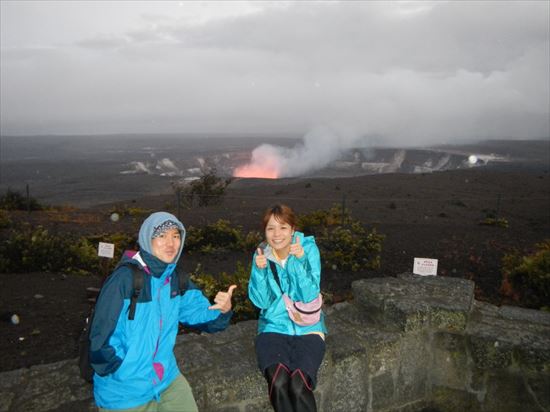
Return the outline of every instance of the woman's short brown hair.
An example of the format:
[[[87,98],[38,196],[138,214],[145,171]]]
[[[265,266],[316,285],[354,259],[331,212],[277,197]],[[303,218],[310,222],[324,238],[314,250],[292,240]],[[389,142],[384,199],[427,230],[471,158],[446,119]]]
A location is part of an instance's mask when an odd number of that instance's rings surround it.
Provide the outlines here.
[[[268,222],[272,215],[275,219],[275,220],[282,223],[286,223],[290,225],[293,230],[297,227],[297,218],[293,210],[289,206],[282,204],[276,204],[265,211],[262,222],[262,228],[264,232]]]

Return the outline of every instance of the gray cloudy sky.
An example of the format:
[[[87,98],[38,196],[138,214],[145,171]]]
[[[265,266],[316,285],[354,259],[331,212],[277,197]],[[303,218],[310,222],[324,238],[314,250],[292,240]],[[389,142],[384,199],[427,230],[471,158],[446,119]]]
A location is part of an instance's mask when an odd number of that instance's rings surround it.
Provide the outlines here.
[[[167,132],[300,133],[327,127],[350,134],[374,136],[387,142],[432,143],[481,138],[537,138],[550,136],[550,110],[549,1],[387,2],[256,2],[0,1],[1,13],[1,124],[1,134],[70,134]]]

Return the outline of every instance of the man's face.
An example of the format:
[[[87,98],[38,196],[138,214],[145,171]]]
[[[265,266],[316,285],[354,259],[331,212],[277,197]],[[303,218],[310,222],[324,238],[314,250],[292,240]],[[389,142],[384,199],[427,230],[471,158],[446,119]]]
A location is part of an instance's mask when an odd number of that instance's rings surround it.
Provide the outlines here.
[[[181,238],[180,233],[177,229],[173,228],[167,230],[159,236],[151,240],[151,246],[153,255],[162,261],[166,263],[172,263],[176,257],[179,251],[181,243]]]

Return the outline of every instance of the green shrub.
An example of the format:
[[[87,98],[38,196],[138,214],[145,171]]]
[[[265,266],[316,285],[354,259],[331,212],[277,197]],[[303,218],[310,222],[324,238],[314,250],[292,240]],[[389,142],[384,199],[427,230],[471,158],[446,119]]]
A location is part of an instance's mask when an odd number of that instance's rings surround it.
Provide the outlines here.
[[[240,250],[245,251],[254,251],[262,241],[263,240],[263,236],[257,231],[251,231],[246,234],[240,241]]]
[[[366,269],[378,269],[380,265],[380,254],[384,236],[377,233],[375,229],[370,232],[358,221],[353,219],[347,210],[342,211],[339,206],[335,206],[328,210],[318,210],[305,215],[299,216],[298,224],[306,234],[313,234],[316,238],[316,242],[319,247],[323,264],[326,267],[341,271],[356,271]],[[344,221],[344,226],[340,225]]]
[[[93,273],[97,274],[101,273],[99,258],[97,254],[97,243],[93,243],[85,238],[80,238],[70,246],[66,260],[64,265],[60,265],[59,271],[67,273],[86,275]]]
[[[28,225],[23,225],[16,230],[12,230],[7,233],[7,237],[0,246],[0,272],[58,271],[64,271],[71,272],[73,268],[87,268],[93,265],[94,261],[90,257],[90,248],[85,239],[74,239],[67,235],[59,236],[52,234],[46,229],[40,226],[32,228]]]
[[[137,249],[137,238],[121,232],[116,233],[95,235],[86,237],[85,241],[92,245],[93,252],[97,258],[97,249],[99,242],[111,243],[114,244],[114,257],[111,259],[103,259],[102,263],[97,263],[100,265],[89,268],[84,268],[86,272],[101,273],[104,275],[111,273],[120,260],[124,251],[130,249]]]
[[[27,200],[27,197],[18,192],[7,189],[6,193],[0,197],[0,209],[9,210],[43,210],[44,208],[35,198],[31,197]]]
[[[12,222],[7,211],[0,209],[0,229],[8,228],[12,223]]]
[[[302,215],[298,216],[298,225],[304,233],[311,233],[315,234],[321,228],[329,226],[333,226],[342,224],[342,222],[349,222],[351,218],[349,213],[346,209],[342,214],[342,208],[339,206],[334,206],[327,210],[318,210]]]
[[[225,191],[230,182],[230,179],[224,179],[216,175],[216,170],[214,169],[199,178],[184,186],[176,185],[174,188],[178,196],[183,196],[184,204],[190,208],[193,204],[193,200],[196,196],[198,200],[198,206],[201,207],[220,204],[225,194]]]
[[[192,252],[196,251],[202,253],[207,254],[225,251],[243,251],[254,250],[261,241],[261,235],[257,232],[250,232],[244,235],[240,226],[232,226],[228,220],[221,219],[216,222],[199,228],[195,227],[189,227],[186,235],[185,248],[187,252]]]
[[[508,228],[509,224],[507,219],[501,218],[496,218],[488,217],[479,222],[480,225],[491,226],[499,227],[504,228]]]
[[[506,255],[503,259],[503,270],[505,278],[501,292],[504,290],[506,295],[515,297],[522,306],[538,309],[550,310],[550,238],[535,246],[535,250],[530,254],[523,256],[517,252]]]
[[[60,235],[51,233],[41,225],[34,228],[29,225],[23,225],[16,230],[10,230],[5,234],[5,238],[0,244],[0,273],[17,273],[37,271],[75,273],[81,274],[98,273],[112,270],[120,258],[124,249],[132,243],[132,239],[124,234],[99,235],[95,236],[78,238],[69,234]],[[115,243],[115,259],[110,259],[106,267],[101,267],[102,263],[97,254],[98,241]]]
[[[348,229],[340,226],[325,229],[321,235],[316,238],[320,250],[323,263],[326,267],[341,271],[357,271],[365,269],[370,269],[372,270],[380,268],[380,254],[384,237],[385,236],[379,235],[374,228],[370,233],[358,222],[354,222]]]
[[[237,249],[241,235],[240,230],[231,226],[228,220],[221,219],[214,223],[199,228],[195,227],[190,227],[186,234],[185,247],[188,252],[197,251],[204,253],[212,253],[213,251],[222,249],[233,250]]]
[[[203,272],[200,263],[197,267],[191,274],[192,281],[198,285],[212,302],[216,295],[220,291],[227,291],[230,285],[237,284],[237,288],[233,291],[232,302],[232,309],[235,313],[232,321],[239,321],[257,318],[257,312],[253,304],[248,298],[248,285],[251,269],[251,265],[245,266],[239,260],[236,265],[235,272],[230,274],[223,272],[219,276],[215,276]]]

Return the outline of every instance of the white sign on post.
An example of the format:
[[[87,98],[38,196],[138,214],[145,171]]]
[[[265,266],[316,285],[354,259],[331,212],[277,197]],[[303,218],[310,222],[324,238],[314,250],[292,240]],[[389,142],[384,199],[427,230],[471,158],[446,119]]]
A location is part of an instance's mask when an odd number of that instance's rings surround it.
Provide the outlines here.
[[[438,260],[436,259],[422,258],[414,258],[413,273],[418,275],[427,276],[436,276],[437,272]]]
[[[98,256],[102,257],[113,258],[114,256],[114,244],[110,243],[99,242],[98,251]]]

